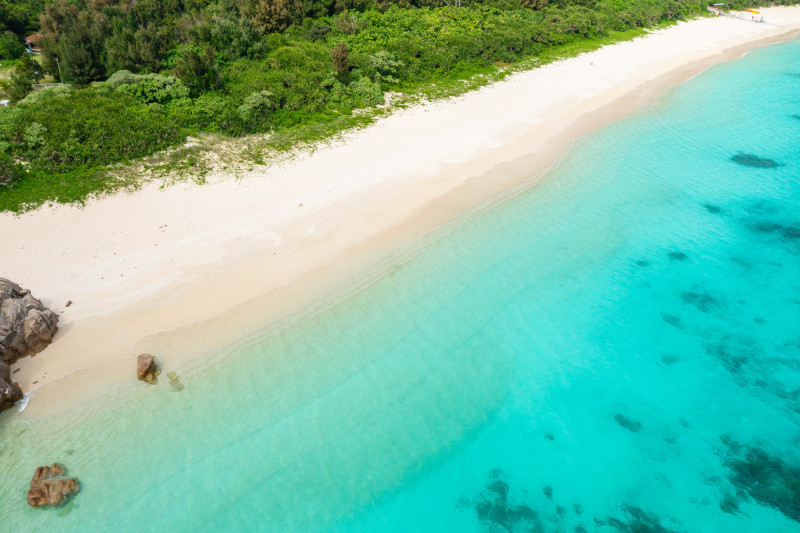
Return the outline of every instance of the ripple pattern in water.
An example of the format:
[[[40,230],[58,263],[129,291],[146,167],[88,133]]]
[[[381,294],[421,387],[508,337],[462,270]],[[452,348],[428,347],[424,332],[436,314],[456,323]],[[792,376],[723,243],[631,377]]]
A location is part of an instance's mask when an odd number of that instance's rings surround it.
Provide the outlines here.
[[[224,364],[181,378],[185,389],[123,390],[116,397],[59,421],[25,425],[13,412],[0,417],[0,515],[5,526],[19,531],[323,531],[352,532],[531,531],[776,532],[800,530],[800,166],[800,41],[760,49],[741,60],[714,68],[674,91],[646,111],[601,130],[584,141],[545,182],[512,201],[479,214],[370,287],[342,303],[276,333],[248,339],[227,350]],[[65,461],[84,487],[70,507],[55,512],[28,509],[23,496],[34,467],[55,460]]]

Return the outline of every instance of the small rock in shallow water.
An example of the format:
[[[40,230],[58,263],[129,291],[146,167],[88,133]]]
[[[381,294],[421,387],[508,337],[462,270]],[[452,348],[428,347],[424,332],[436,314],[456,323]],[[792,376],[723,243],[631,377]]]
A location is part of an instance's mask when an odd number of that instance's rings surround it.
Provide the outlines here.
[[[170,381],[178,381],[179,379],[178,375],[174,372],[169,372],[167,375]]]
[[[702,205],[709,213],[716,214],[720,214],[723,210],[718,206],[711,204],[706,203]]]
[[[650,262],[645,260],[638,260],[635,262],[636,266],[642,267],[646,267],[650,266]]]
[[[632,432],[637,432],[641,430],[642,424],[636,421],[632,420],[627,417],[619,413],[614,416],[615,421],[622,427]]]
[[[59,463],[54,463],[50,466],[41,466],[37,468],[31,481],[27,497],[28,504],[34,507],[48,507],[57,506],[65,503],[81,489],[77,479],[65,477],[66,467]]]
[[[551,486],[548,485],[543,488],[543,493],[548,499],[552,500],[553,494],[553,490]]]
[[[140,354],[137,359],[137,378],[141,381],[151,384],[157,384],[157,367],[155,359],[151,354]]]
[[[682,252],[677,251],[673,251],[668,254],[668,255],[671,260],[678,261],[683,261],[687,259],[688,259],[688,255]]]

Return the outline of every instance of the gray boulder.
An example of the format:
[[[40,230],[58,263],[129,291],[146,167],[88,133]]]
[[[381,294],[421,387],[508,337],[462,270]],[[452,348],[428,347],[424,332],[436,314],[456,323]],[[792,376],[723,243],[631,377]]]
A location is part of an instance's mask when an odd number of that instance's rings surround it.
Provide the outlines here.
[[[13,382],[11,378],[10,367],[0,359],[0,412],[10,408],[18,400],[22,399],[23,395],[22,391],[17,384]]]
[[[38,353],[45,349],[49,345],[58,329],[58,315],[45,307],[40,301],[32,296],[29,290],[23,289],[18,285],[4,278],[0,278],[0,360],[11,364],[21,357]]]

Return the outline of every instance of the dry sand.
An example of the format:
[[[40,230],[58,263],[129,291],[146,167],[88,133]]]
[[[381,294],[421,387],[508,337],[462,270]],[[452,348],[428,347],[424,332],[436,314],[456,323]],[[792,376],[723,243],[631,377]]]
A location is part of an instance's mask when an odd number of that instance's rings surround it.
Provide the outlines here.
[[[237,180],[219,178],[206,185],[180,184],[163,189],[152,183],[139,191],[90,201],[86,206],[48,206],[20,216],[0,214],[0,233],[3,237],[0,275],[20,283],[61,315],[61,330],[47,351],[16,363],[22,370],[14,376],[25,391],[33,392],[27,417],[65,406],[64,393],[76,397],[134,381],[135,356],[143,350],[153,351],[172,369],[215,342],[227,342],[284,315],[306,309],[326,295],[356,289],[410,254],[422,236],[468,212],[499,201],[535,183],[580,136],[631,111],[715,63],[739,57],[750,49],[796,36],[800,26],[800,6],[762,9],[766,24],[723,18],[701,18],[512,77],[458,98],[399,111],[333,145],[279,166],[255,171]]]

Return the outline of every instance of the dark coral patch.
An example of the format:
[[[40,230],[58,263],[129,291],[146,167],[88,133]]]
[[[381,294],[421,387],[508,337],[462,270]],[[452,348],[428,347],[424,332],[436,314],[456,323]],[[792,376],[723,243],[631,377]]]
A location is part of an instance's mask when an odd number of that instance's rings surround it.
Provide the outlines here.
[[[792,520],[800,522],[800,467],[789,464],[779,457],[771,455],[763,449],[738,443],[728,436],[723,436],[722,439],[727,448],[728,456],[725,462],[730,471],[729,479],[733,484],[759,503],[776,509]]]
[[[625,516],[625,520],[611,517],[604,521],[595,519],[596,525],[608,525],[618,531],[628,533],[673,533],[675,532],[663,526],[657,516],[640,508],[630,505],[623,505],[622,508]]]
[[[501,471],[496,469],[490,473],[491,479],[485,486],[474,505],[478,519],[490,528],[498,528],[510,532],[517,531],[521,526],[533,530],[541,529],[541,524],[535,511],[527,505],[523,504],[515,505],[509,502],[509,484],[502,478],[506,475]],[[459,503],[459,507],[464,507],[468,505],[468,501],[463,499]]]
[[[641,430],[642,424],[627,417],[621,414],[617,413],[614,417],[615,421],[622,427],[632,432],[637,432]]]
[[[685,328],[680,318],[680,317],[666,313],[662,313],[662,320],[668,324],[679,329]]]
[[[755,168],[776,168],[783,165],[782,164],[771,159],[762,158],[752,154],[740,153],[730,158],[732,161],[740,165]]]
[[[706,293],[688,292],[684,292],[680,294],[682,299],[685,303],[692,305],[702,312],[707,313],[711,311],[718,303],[717,299]]]

